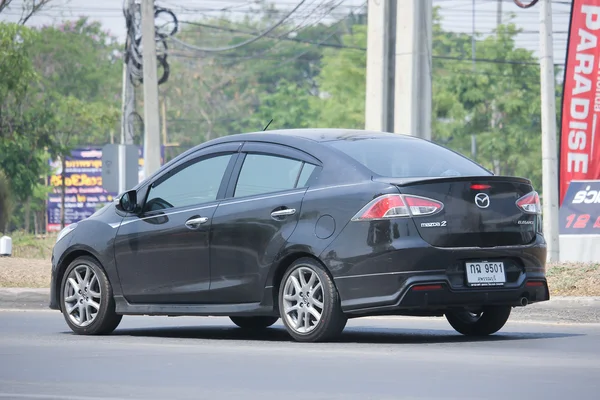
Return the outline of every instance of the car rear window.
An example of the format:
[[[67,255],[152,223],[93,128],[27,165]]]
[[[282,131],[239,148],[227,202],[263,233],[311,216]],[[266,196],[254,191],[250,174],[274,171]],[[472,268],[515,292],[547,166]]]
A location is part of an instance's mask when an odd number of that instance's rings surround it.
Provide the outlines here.
[[[370,138],[332,141],[326,143],[350,156],[379,176],[399,178],[424,177],[465,176],[492,175],[487,170],[470,160],[446,148],[427,141],[409,138]]]

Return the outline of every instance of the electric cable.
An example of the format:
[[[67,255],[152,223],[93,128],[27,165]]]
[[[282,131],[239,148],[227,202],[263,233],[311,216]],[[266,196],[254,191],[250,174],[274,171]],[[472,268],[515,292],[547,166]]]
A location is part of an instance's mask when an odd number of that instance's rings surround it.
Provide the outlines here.
[[[287,15],[269,28],[256,36],[234,45],[217,48],[204,48],[186,43],[172,36],[169,38],[172,40],[187,48],[197,51],[202,52],[221,52],[233,50],[254,42],[259,40],[267,35],[273,31],[282,24],[301,6],[307,1],[305,0],[301,0]]]

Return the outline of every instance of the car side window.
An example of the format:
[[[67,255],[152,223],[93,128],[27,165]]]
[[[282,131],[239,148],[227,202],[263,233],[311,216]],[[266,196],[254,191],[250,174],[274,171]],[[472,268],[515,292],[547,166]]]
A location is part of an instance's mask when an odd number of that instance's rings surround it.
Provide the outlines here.
[[[218,192],[223,176],[232,156],[231,154],[227,154],[204,159],[186,166],[164,180],[159,180],[150,187],[144,208],[144,211],[150,211],[189,206],[210,202],[216,200]]]
[[[303,163],[302,161],[271,155],[259,154],[247,154],[243,163],[237,183],[235,188],[234,197],[241,197],[268,193],[292,189],[295,188]]]
[[[314,171],[316,167],[315,165],[307,163],[304,163],[300,176],[297,183],[296,187],[305,187],[309,179]]]

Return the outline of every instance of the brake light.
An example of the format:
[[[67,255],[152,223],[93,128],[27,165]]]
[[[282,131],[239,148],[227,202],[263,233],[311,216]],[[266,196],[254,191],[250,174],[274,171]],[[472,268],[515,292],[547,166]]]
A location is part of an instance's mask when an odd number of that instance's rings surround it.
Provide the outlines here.
[[[435,214],[443,209],[443,203],[435,200],[417,196],[394,194],[380,196],[371,201],[356,214],[352,219],[354,221],[363,220],[378,220],[397,217],[426,216]]]
[[[541,214],[541,206],[538,193],[535,191],[533,191],[520,198],[516,202],[516,204],[523,212],[531,214]]]
[[[483,184],[472,184],[471,187],[471,189],[476,190],[483,190],[490,189],[491,187],[491,185]]]

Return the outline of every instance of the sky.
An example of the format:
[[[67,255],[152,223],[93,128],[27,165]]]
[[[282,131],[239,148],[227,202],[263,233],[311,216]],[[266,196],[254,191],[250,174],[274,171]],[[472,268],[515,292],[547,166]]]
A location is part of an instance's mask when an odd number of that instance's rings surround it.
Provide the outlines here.
[[[113,34],[121,40],[125,38],[125,27],[122,9],[124,0],[52,0],[49,6],[29,21],[28,25],[37,26],[47,24],[57,23],[65,19],[73,19],[82,15],[86,15],[98,20]],[[433,5],[440,7],[444,29],[459,32],[471,33],[473,29],[473,14],[475,18],[475,31],[482,34],[490,34],[496,26],[498,0],[433,0]],[[232,15],[242,17],[250,12],[248,6],[253,0],[157,0],[156,4],[174,11],[180,20],[192,20],[207,16],[219,16],[225,9]],[[521,9],[514,4],[513,0],[502,0],[502,18],[505,23],[514,14],[513,22],[524,31],[518,38],[517,45],[532,50],[537,57],[539,46],[540,8],[539,4],[529,9]],[[570,0],[553,0],[553,19],[554,59],[556,64],[563,64],[565,59],[570,13]],[[339,18],[351,10],[358,10],[365,6],[366,0],[329,0],[333,4],[340,4],[331,14],[331,18]],[[18,20],[20,8],[23,0],[13,0],[12,9],[0,14],[0,20]],[[308,11],[325,0],[309,0],[296,13],[304,19]],[[300,0],[270,0],[282,9],[292,9]],[[408,0],[398,0],[398,6],[402,8],[402,2]]]

